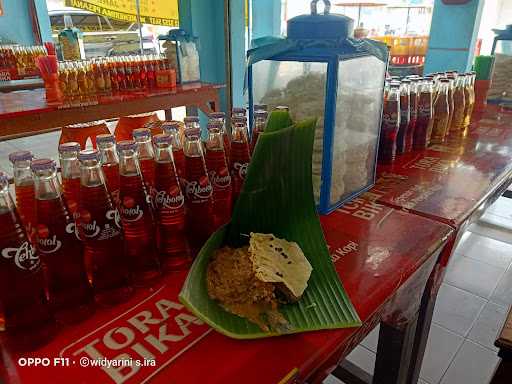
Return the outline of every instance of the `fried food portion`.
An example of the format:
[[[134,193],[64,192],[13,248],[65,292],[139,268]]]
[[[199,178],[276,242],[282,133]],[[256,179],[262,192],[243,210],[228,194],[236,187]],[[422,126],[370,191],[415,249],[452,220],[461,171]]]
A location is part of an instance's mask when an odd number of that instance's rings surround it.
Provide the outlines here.
[[[275,288],[274,284],[262,281],[256,278],[252,262],[249,255],[248,247],[238,248],[223,247],[215,251],[207,269],[207,287],[209,296],[213,299],[218,301],[229,312],[248,319],[256,324],[264,331],[269,331],[268,322],[277,315],[279,321],[284,318],[277,312],[278,302],[275,295]]]

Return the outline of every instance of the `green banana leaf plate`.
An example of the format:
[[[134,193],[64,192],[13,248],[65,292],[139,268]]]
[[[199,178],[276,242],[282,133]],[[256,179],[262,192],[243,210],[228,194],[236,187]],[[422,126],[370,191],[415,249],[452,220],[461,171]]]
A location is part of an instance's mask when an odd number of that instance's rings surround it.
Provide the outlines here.
[[[231,223],[223,227],[213,234],[200,251],[193,264],[179,296],[181,302],[193,313],[220,333],[236,339],[254,339],[291,333],[360,326],[360,320],[336,273],[329,254],[315,207],[311,178],[311,159],[316,121],[312,119],[292,125],[287,112],[277,111],[272,113],[265,133],[260,134],[248,171],[242,192],[234,209]],[[312,266],[313,270],[306,291],[298,302],[281,306],[279,309],[290,325],[283,334],[276,331],[264,332],[256,325],[245,319],[227,312],[207,295],[206,272],[211,254],[223,245],[242,246],[247,244],[249,232],[271,233],[278,237],[297,242]]]

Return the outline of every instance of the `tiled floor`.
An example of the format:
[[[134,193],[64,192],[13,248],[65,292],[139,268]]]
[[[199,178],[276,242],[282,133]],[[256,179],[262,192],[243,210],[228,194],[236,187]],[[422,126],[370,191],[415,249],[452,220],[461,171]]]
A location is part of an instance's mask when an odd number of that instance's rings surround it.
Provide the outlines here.
[[[428,342],[420,376],[419,384],[487,384],[498,362],[497,351],[493,344],[512,302],[512,200],[502,197],[491,207],[477,224],[472,225],[464,235],[450,261],[445,278],[438,295]],[[373,372],[378,333],[376,328],[367,337],[348,357],[350,361],[369,372]],[[330,384],[341,384],[339,380],[331,376],[324,382]]]

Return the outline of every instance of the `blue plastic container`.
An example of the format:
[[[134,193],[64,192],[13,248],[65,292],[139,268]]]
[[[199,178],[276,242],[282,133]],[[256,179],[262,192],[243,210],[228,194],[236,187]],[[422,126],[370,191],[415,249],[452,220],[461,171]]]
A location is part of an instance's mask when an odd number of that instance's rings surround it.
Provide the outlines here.
[[[343,15],[330,14],[330,1],[324,1],[325,7],[323,15],[318,14],[316,0],[311,3],[312,15],[300,15],[288,21],[287,39],[268,38],[257,39],[254,43],[255,47],[248,52],[248,78],[250,121],[252,121],[253,105],[266,104],[271,108],[282,105],[288,106],[295,121],[315,116],[319,118],[315,138],[313,158],[313,188],[319,211],[323,214],[330,212],[371,187],[374,183],[383,99],[383,90],[389,55],[387,47],[382,43],[366,39],[360,40],[353,39],[353,20]]]

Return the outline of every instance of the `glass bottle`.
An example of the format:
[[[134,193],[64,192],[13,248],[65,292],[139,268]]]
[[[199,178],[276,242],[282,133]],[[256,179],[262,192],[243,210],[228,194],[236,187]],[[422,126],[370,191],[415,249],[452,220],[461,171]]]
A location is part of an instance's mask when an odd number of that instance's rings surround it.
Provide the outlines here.
[[[448,88],[450,83],[448,79],[442,77],[439,81],[437,96],[434,102],[433,107],[433,123],[430,144],[440,144],[444,143],[447,132],[447,130],[449,119],[449,111]]]
[[[80,188],[80,165],[78,159],[78,155],[81,149],[80,144],[76,142],[69,142],[67,143],[60,144],[58,150],[61,169],[62,188],[65,200],[70,213],[74,218],[78,209],[78,203]]]
[[[246,117],[233,117],[232,122],[233,126],[232,131],[231,147],[230,166],[230,172],[233,185],[233,199],[235,202],[241,192],[246,175],[250,160],[250,149],[247,134],[247,130]]]
[[[142,175],[147,191],[151,193],[154,183],[155,175],[155,171],[154,152],[151,140],[151,130],[147,128],[139,128],[132,131],[133,138],[137,145],[138,159],[142,173]]]
[[[181,138],[180,129],[180,123],[177,121],[165,121],[162,125],[163,132],[170,137],[171,141],[171,147],[172,149],[174,162],[179,180],[185,179],[185,157]]]
[[[404,79],[400,84],[400,121],[399,130],[397,136],[397,154],[402,154],[406,152],[406,138],[408,134],[408,130],[410,122],[410,79]]]
[[[35,210],[35,196],[34,181],[30,167],[33,156],[31,152],[27,151],[17,151],[9,154],[9,159],[13,166],[13,172],[15,187],[16,204],[21,220],[25,226],[30,240],[34,233],[34,225],[36,221]]]
[[[452,123],[450,127],[450,133],[456,136],[460,136],[464,127],[464,114],[466,106],[465,90],[465,77],[463,74],[459,74],[456,80],[454,94],[454,109]]]
[[[187,267],[191,261],[185,229],[185,209],[184,198],[173,159],[174,152],[172,146],[172,140],[171,136],[164,134],[160,134],[153,137],[153,141],[155,149],[155,163],[156,173],[154,199],[157,227],[157,241],[161,265],[164,270],[173,270]]]
[[[58,180],[55,161],[48,159],[40,159],[32,161],[31,168],[35,179],[37,225],[36,238],[37,249],[44,265],[50,303],[56,314],[58,319],[64,322],[79,322],[92,313],[93,294],[85,269],[83,247],[81,241],[75,236],[75,224],[67,209],[62,195],[61,186]]]
[[[119,159],[116,150],[116,145],[114,136],[111,134],[102,134],[96,136],[96,143],[99,150],[101,165],[105,178],[107,188],[116,207],[119,200]]]
[[[473,80],[473,73],[467,73],[465,77],[465,86],[464,90],[465,100],[464,121],[463,126],[468,127],[470,123],[475,101],[474,85]]]
[[[77,220],[80,236],[84,241],[84,256],[87,274],[93,288],[96,302],[103,305],[114,304],[126,300],[133,292],[125,252],[124,240],[119,221],[119,215],[107,189],[104,176],[100,162],[100,154],[98,150],[82,150],[79,154],[81,182],[79,205],[79,214]]]
[[[388,92],[388,96],[383,109],[382,123],[379,143],[378,160],[380,164],[390,164],[395,160],[396,154],[396,142],[400,124],[400,82],[392,81]]]
[[[222,124],[222,131],[224,151],[226,156],[226,159],[229,166],[230,161],[231,149],[231,142],[230,137],[228,131],[227,133],[226,124],[225,113],[223,112],[214,112],[209,114],[209,122],[216,122]]]
[[[253,153],[257,143],[260,133],[264,132],[267,123],[268,117],[268,113],[264,110],[256,110],[254,114],[253,128],[251,138],[251,155]]]
[[[423,78],[420,82],[419,86],[418,109],[418,115],[413,140],[413,148],[416,150],[422,150],[427,148],[430,142],[433,123],[433,99],[432,84],[431,80],[427,78]]]

